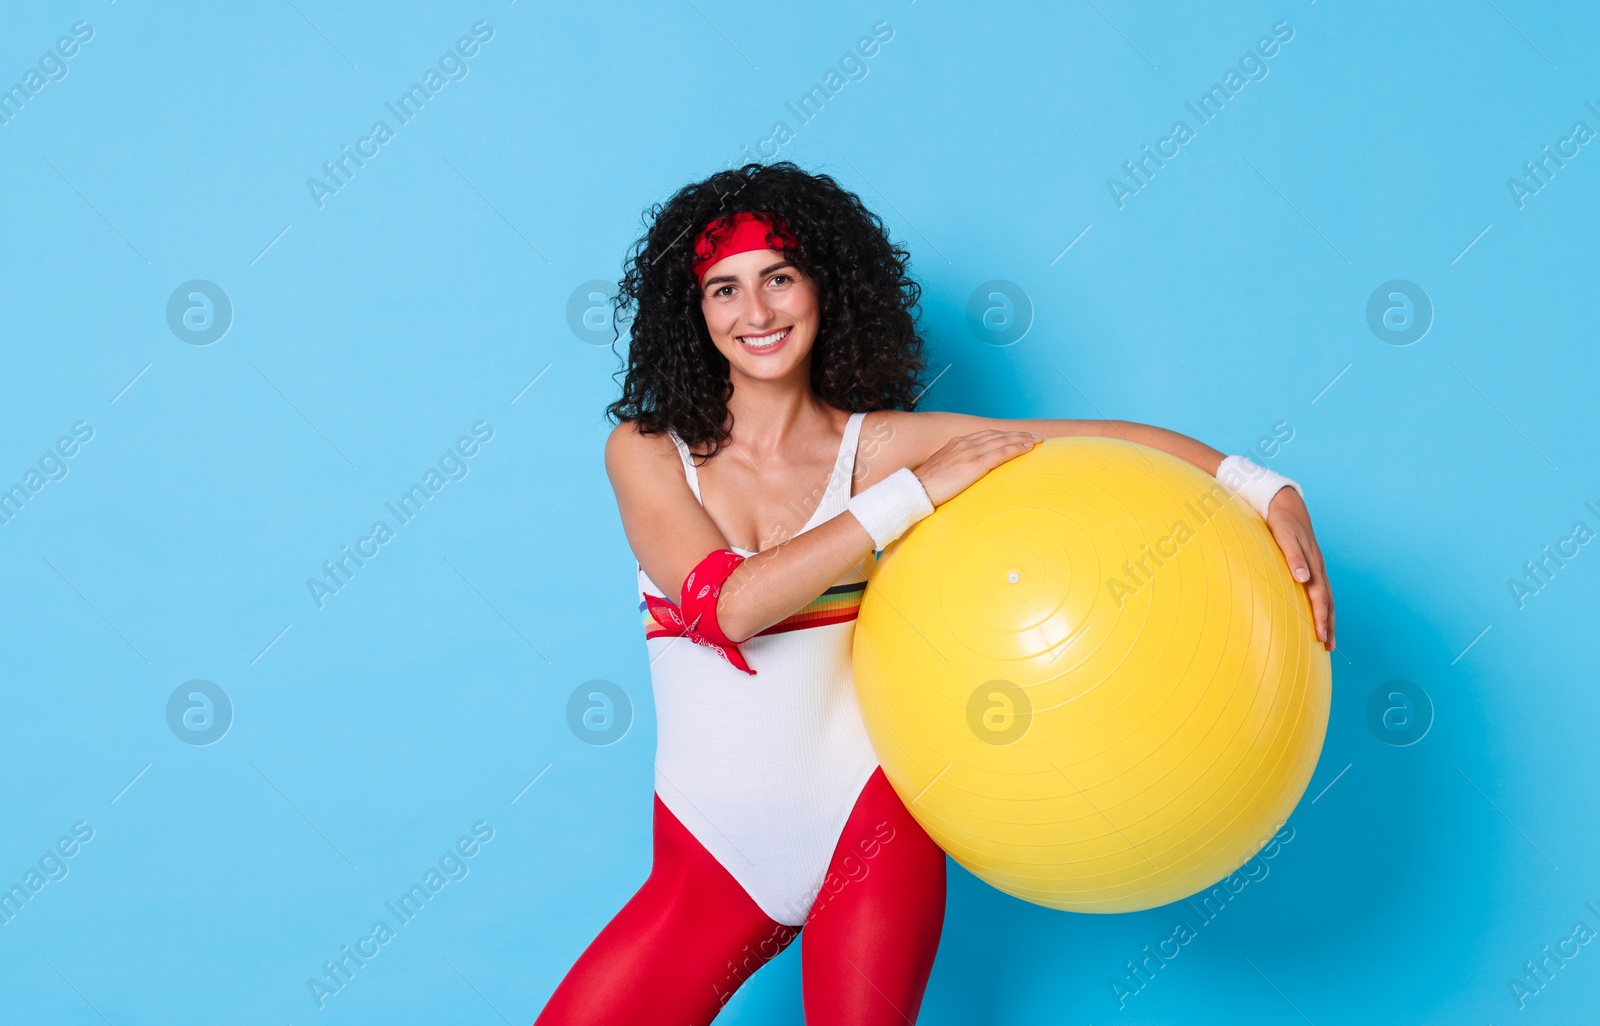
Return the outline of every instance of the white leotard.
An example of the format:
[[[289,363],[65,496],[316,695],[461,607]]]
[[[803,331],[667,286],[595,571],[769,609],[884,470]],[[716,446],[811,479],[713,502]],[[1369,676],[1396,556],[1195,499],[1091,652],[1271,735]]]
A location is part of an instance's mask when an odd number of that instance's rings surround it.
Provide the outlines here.
[[[678,602],[677,588],[668,596],[639,568],[639,583],[657,718],[656,791],[665,805],[729,872],[768,916],[790,926],[802,925],[821,888],[833,852],[856,798],[878,764],[865,732],[854,692],[851,657],[855,620],[866,577],[853,567],[810,605],[739,645],[754,675],[742,673],[710,648],[680,636],[649,635],[658,628],[643,602],[646,593]],[[826,491],[802,533],[846,511],[863,413],[850,416]],[[692,492],[700,499],[698,476],[687,445],[672,431]]]

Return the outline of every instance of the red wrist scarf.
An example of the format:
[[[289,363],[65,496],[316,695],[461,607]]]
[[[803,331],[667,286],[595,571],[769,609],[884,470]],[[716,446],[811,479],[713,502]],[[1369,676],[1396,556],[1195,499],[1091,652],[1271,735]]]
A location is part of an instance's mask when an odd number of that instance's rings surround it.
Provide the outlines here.
[[[711,552],[685,578],[681,591],[681,606],[649,594],[644,595],[649,612],[667,633],[687,637],[693,642],[710,647],[738,669],[753,676],[756,672],[747,663],[735,643],[726,637],[716,619],[716,608],[721,588],[728,577],[746,558],[730,549]]]
[[[798,241],[788,229],[782,219],[770,212],[743,211],[728,217],[714,219],[706,225],[695,241],[693,270],[698,283],[709,268],[726,257],[753,250],[768,249],[784,250],[798,248]],[[775,236],[769,241],[769,233]]]

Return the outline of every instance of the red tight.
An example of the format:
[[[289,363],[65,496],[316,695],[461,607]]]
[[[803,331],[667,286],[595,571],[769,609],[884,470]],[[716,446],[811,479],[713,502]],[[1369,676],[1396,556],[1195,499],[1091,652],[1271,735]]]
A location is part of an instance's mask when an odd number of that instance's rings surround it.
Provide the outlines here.
[[[915,1021],[940,938],[945,904],[945,856],[908,813],[879,768],[868,780],[854,806],[833,855],[822,890],[801,929],[771,920],[656,796],[653,823],[653,865],[647,880],[601,931],[561,981],[533,1026],[620,1026],[643,1023],[708,1025],[740,984],[802,933],[802,995],[807,1026],[904,1026]]]

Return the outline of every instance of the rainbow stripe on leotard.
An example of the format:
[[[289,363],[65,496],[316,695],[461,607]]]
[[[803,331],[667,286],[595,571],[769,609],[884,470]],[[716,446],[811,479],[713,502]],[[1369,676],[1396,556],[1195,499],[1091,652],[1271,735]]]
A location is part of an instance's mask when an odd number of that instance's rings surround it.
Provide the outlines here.
[[[846,622],[856,619],[866,586],[864,582],[837,585],[828,589],[804,607],[784,619],[757,633],[755,637]],[[641,598],[639,606],[646,639],[675,636],[660,625],[648,611],[645,601]]]

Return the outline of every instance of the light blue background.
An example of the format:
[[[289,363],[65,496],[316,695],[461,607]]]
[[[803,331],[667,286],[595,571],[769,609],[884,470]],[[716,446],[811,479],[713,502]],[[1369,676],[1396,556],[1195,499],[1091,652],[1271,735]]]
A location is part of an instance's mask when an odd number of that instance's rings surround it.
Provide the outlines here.
[[[618,357],[569,327],[568,300],[585,281],[615,279],[648,205],[734,161],[784,119],[796,135],[779,153],[856,190],[914,255],[938,379],[923,406],[1000,417],[1116,417],[1165,426],[1237,453],[1285,420],[1295,435],[1268,464],[1303,483],[1338,600],[1334,706],[1321,763],[1271,867],[1120,1009],[1108,983],[1171,930],[1184,905],[1101,918],[1031,907],[952,869],[946,926],[921,1023],[1571,1023],[1600,1003],[1600,947],[1583,947],[1520,1012],[1507,982],[1600,906],[1595,675],[1600,549],[1588,545],[1519,610],[1505,583],[1600,504],[1595,323],[1600,146],[1591,143],[1520,209],[1505,184],[1580,119],[1600,131],[1600,19],[1590,5],[1309,3],[822,4],[339,4],[318,0],[173,5],[80,2],[8,6],[0,52],[0,86],[17,80],[80,18],[95,35],[0,131],[4,372],[0,377],[0,486],[16,482],[79,420],[95,435],[0,531],[4,668],[0,885],[15,883],[79,820],[95,835],[0,933],[0,1020],[49,1024],[531,1022],[566,968],[647,875],[654,727],[633,564],[601,462]],[[306,985],[480,819],[495,833],[453,880],[319,1011]],[[319,611],[306,585],[479,420],[495,433],[453,480]],[[800,1023],[798,943],[742,990],[719,1023]],[[967,328],[968,295],[991,278],[1017,283],[1035,308],[1023,341],[995,347]],[[1395,347],[1368,329],[1367,297],[1390,278],[1418,283],[1435,313],[1421,342]],[[223,740],[197,748],[168,729],[168,695],[194,678],[216,682],[235,706]],[[227,335],[191,346],[167,327],[167,297],[191,278],[218,282],[235,306]],[[595,678],[616,682],[635,703],[627,735],[597,748],[568,728],[567,696]],[[1432,729],[1414,746],[1389,745],[1367,722],[1368,695],[1399,678],[1432,696]],[[384,109],[480,19],[494,38],[405,126]],[[1295,36],[1208,126],[1184,110],[1280,20]],[[881,18],[895,35],[809,124],[786,110]],[[1105,182],[1181,117],[1196,136],[1119,210]],[[382,117],[396,135],[320,210],[304,183]]]

